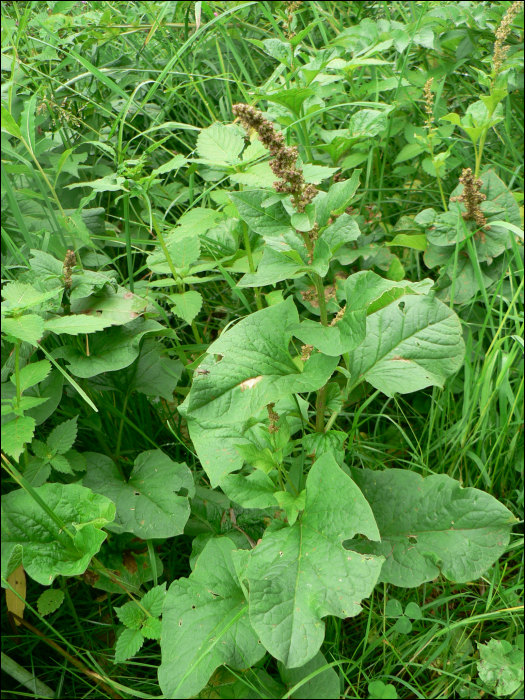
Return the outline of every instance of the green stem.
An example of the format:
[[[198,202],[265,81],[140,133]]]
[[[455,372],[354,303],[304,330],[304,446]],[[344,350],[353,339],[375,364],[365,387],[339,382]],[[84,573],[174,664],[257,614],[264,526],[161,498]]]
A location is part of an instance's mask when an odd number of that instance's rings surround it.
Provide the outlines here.
[[[475,173],[475,177],[478,177],[481,165],[482,155],[486,138],[487,132],[486,130],[480,137],[479,148],[477,149],[476,158]]]
[[[246,223],[242,222],[244,244],[248,259],[250,273],[253,274],[255,273],[255,269],[251,247],[250,243],[249,238],[248,228]],[[262,302],[260,288],[256,287],[254,290],[255,294],[257,310],[262,310]]]
[[[117,442],[115,453],[115,461],[118,465],[118,463],[120,452],[123,430],[124,421],[129,397],[129,392],[127,392],[125,398],[122,411],[122,417],[120,421],[119,429],[118,433]]]
[[[19,407],[21,399],[20,378],[19,358],[20,350],[20,341],[15,342],[15,368],[16,388],[17,408]]]
[[[319,305],[321,323],[325,326],[328,326],[327,310],[326,301],[324,293],[324,289],[321,277],[317,273],[314,276],[314,281],[317,293]]]
[[[437,173],[436,171],[436,176],[438,185],[440,192],[441,197],[444,210],[446,213],[448,210],[448,208],[444,194],[441,179]]]
[[[152,213],[152,221],[154,229],[169,266],[172,274],[174,278],[174,280],[179,281],[180,277],[177,272],[165,243],[164,239],[159,226],[158,225],[155,217]]]
[[[125,228],[126,250],[128,274],[129,286],[130,291],[134,293],[133,264],[132,258],[131,241],[129,221],[129,195],[124,195],[124,220]]]
[[[192,331],[197,344],[202,344],[202,340],[198,331],[195,321],[192,321],[191,324]]]

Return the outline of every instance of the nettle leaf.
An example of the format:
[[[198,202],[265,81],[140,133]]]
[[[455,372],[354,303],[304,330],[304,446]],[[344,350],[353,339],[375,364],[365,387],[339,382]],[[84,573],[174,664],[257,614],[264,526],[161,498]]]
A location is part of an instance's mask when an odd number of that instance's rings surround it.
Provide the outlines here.
[[[196,420],[187,415],[186,406],[184,405],[178,409],[187,421],[189,431],[193,444],[213,488],[219,485],[228,474],[242,468],[243,460],[237,448],[239,444],[249,444],[254,443],[262,447],[269,446],[264,443],[264,436],[267,431],[268,415],[265,407],[256,417],[234,423],[226,423]],[[275,409],[281,417],[286,419],[291,434],[298,431],[301,427],[301,422],[295,401],[291,396],[287,396],[275,402]],[[297,397],[305,421],[307,420],[306,411],[306,403],[302,398]]]
[[[209,354],[201,367],[207,370],[207,374],[199,375],[193,383],[189,394],[184,403],[187,415],[201,421],[232,423],[243,421],[254,415],[270,402],[274,402],[288,394],[315,391],[324,385],[335,369],[337,358],[330,358],[317,353],[313,354],[300,370],[288,351],[291,334],[285,330],[290,324],[298,321],[298,312],[290,296],[285,302],[264,309],[244,318],[232,328],[221,335],[208,349]],[[214,361],[213,355],[222,355],[221,361]]]
[[[144,637],[141,631],[133,629],[124,629],[118,639],[115,648],[115,663],[121,663],[136,655],[144,643]]]
[[[172,311],[190,325],[201,309],[203,300],[201,294],[195,290],[191,290],[180,294],[173,294],[168,297],[173,304]]]
[[[271,196],[266,190],[251,190],[253,191],[233,192],[229,195],[231,200],[239,212],[240,216],[254,232],[266,237],[277,237],[289,233],[293,233],[289,217],[280,202],[267,207],[262,206],[263,202]]]
[[[39,613],[43,616],[48,615],[54,612],[62,605],[65,595],[63,590],[59,589],[51,589],[45,590],[39,597],[37,601],[37,608]]]
[[[340,696],[340,683],[338,674],[333,667],[315,674],[312,678],[305,683],[296,691],[288,697],[309,700],[337,700]],[[282,680],[286,685],[288,690],[292,688],[298,683],[308,676],[312,674],[328,664],[326,659],[320,650],[309,662],[298,668],[287,668],[279,661],[277,665]]]
[[[43,360],[37,362],[25,365],[19,372],[20,389],[22,393],[31,387],[43,381],[48,375],[51,369],[51,363],[47,360]],[[10,378],[12,383],[16,386],[16,378],[14,374]]]
[[[302,517],[291,527],[272,532],[266,531],[261,543],[251,551],[245,575],[249,584],[250,598],[250,620],[261,641],[271,654],[290,668],[302,666],[316,655],[324,639],[324,616],[333,615],[343,618],[355,616],[361,611],[360,601],[371,593],[379,575],[384,558],[366,555],[357,557],[349,555],[341,543],[359,532],[372,540],[379,540],[379,534],[371,509],[356,485],[339,467],[331,455],[325,454],[313,464],[306,481],[306,504]]]
[[[194,496],[194,486],[193,477],[185,463],[179,464],[174,462],[160,450],[152,450],[141,453],[136,459],[128,482],[124,479],[113,460],[104,455],[90,452],[83,453],[87,460],[87,473],[82,482],[94,491],[108,497],[115,503],[117,511],[114,523],[109,528],[117,532],[131,532],[143,539],[154,537],[171,537],[181,534],[190,514],[190,508],[188,497]]]
[[[1,430],[2,449],[17,461],[24,449],[24,445],[32,440],[34,433],[36,424],[34,419],[28,416],[23,416],[7,422],[2,425]]]
[[[33,308],[56,296],[63,291],[58,287],[46,292],[40,291],[31,285],[26,283],[15,281],[7,284],[2,290],[2,295],[8,303],[7,307],[10,313],[22,311],[29,308]]]
[[[50,434],[47,439],[47,444],[54,453],[59,455],[63,455],[71,449],[76,439],[77,433],[77,423],[78,415],[74,418],[66,421],[57,426]]]
[[[68,370],[77,377],[88,378],[109,371],[115,371],[129,366],[139,355],[139,348],[142,337],[148,333],[153,333],[163,332],[165,328],[155,321],[138,318],[124,326],[113,327],[93,335],[89,340],[89,355],[84,353],[78,346],[67,345],[54,351],[54,358],[63,357],[69,364]]]
[[[146,615],[142,609],[133,601],[131,601],[122,606],[114,608],[120,621],[128,628],[137,630],[141,628],[142,624],[146,617]]]
[[[28,492],[19,489],[2,497],[3,510],[2,515],[2,554],[7,557],[13,548],[19,546],[23,547],[23,563],[25,571],[35,580],[43,585],[50,585],[58,575],[73,576],[82,574],[88,566],[91,559],[99,550],[107,534],[100,529],[115,518],[115,506],[111,500],[77,484],[66,484],[52,483],[34,490],[74,535],[73,539],[54,522]]]
[[[43,318],[37,315],[31,314],[27,314],[13,318],[6,318],[2,319],[2,330],[6,333],[20,340],[37,346],[44,332],[45,327]]]
[[[160,585],[155,586],[146,593],[141,600],[141,605],[152,615],[158,617],[161,615],[166,594],[166,581]]]
[[[61,455],[56,456],[51,458],[50,463],[53,468],[62,473],[73,474],[73,471],[68,461],[65,457]]]
[[[186,698],[194,696],[205,686],[215,669],[224,664],[238,670],[250,667],[264,656],[265,650],[251,626],[248,617],[248,601],[239,583],[231,553],[236,545],[227,537],[210,540],[196,562],[195,569],[189,578],[176,580],[171,584],[164,602],[161,639],[162,661],[158,674],[160,686],[165,697],[176,698]]]
[[[227,475],[221,482],[221,487],[225,494],[233,501],[244,508],[266,508],[273,507],[275,503],[274,493],[278,490],[270,476],[262,471],[257,469],[252,473],[247,476],[234,474]]]
[[[351,474],[372,507],[381,535],[381,543],[361,541],[347,544],[355,551],[386,556],[379,580],[403,587],[415,587],[440,575],[458,583],[477,579],[501,556],[509,542],[511,525],[517,521],[509,510],[490,495],[473,488],[463,489],[459,482],[445,475],[434,475],[424,478],[410,470],[391,469],[384,471],[373,471],[366,469],[353,469]]]
[[[156,640],[160,639],[162,628],[162,624],[160,619],[152,617],[148,617],[144,623],[141,629],[142,634],[147,638]]]
[[[442,387],[446,378],[458,371],[462,364],[465,351],[460,322],[455,313],[441,302],[426,296],[404,296],[367,317],[365,339],[350,355],[349,367],[355,384],[365,380],[388,396],[392,396],[396,393],[409,393],[433,385]]]
[[[238,157],[244,147],[244,140],[238,128],[234,125],[227,125],[215,124],[208,128],[201,130],[197,139],[197,152],[200,157],[216,163],[234,164],[238,162]]]
[[[523,650],[504,640],[491,639],[487,644],[477,644],[481,660],[477,662],[477,667],[480,678],[486,685],[492,693],[499,697],[515,693],[523,682],[524,678]]]

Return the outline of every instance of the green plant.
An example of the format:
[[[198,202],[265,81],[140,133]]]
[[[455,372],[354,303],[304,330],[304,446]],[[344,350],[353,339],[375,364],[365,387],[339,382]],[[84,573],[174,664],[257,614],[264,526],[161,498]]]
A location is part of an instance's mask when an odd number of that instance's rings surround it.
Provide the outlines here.
[[[8,76],[3,104],[3,256],[2,421],[4,488],[2,583],[15,598],[27,598],[26,614],[59,643],[62,655],[105,693],[175,697],[395,697],[404,695],[477,697],[476,673],[490,693],[518,692],[522,680],[513,645],[494,639],[518,635],[522,571],[511,529],[521,515],[523,258],[516,87],[521,64],[516,42],[520,4],[366,3],[93,3],[6,4],[2,68]],[[6,613],[26,646],[35,633],[8,601]],[[27,597],[12,577],[21,565],[29,577]],[[453,132],[459,125],[473,145]]]

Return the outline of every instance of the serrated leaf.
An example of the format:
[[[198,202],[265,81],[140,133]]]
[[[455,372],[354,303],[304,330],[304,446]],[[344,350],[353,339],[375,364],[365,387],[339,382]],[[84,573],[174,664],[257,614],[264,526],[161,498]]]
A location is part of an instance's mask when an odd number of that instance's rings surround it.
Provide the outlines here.
[[[83,453],[87,460],[87,473],[82,482],[97,493],[103,494],[115,503],[117,510],[114,524],[109,527],[118,532],[131,532],[143,539],[154,537],[172,537],[182,533],[190,513],[188,497],[194,494],[193,476],[186,465],[176,463],[158,449],[141,453],[136,459],[129,480],[125,481],[114,462],[107,456],[90,452]]]
[[[160,639],[162,626],[160,619],[153,617],[148,617],[144,623],[141,629],[143,635],[147,638],[156,640]]]
[[[51,369],[51,363],[47,360],[43,360],[25,365],[19,372],[20,389],[22,393],[27,389],[44,380],[48,375]],[[16,385],[16,379],[14,374],[10,378],[12,383]]]
[[[394,165],[416,157],[423,153],[425,149],[424,146],[418,143],[409,143],[404,146],[399,153],[394,161]]]
[[[115,646],[115,663],[121,663],[135,656],[143,645],[144,641],[144,637],[140,630],[130,629],[124,629],[120,635]]]
[[[190,325],[199,312],[202,306],[202,297],[200,293],[194,290],[190,290],[181,294],[173,294],[168,297],[173,304],[172,311],[178,316],[184,320]]]
[[[17,461],[24,449],[24,445],[32,440],[35,428],[35,420],[27,416],[22,417],[17,417],[13,420],[2,424],[1,431],[2,449]]]
[[[142,624],[146,617],[146,615],[142,609],[133,601],[131,601],[122,606],[114,608],[120,621],[127,627],[134,630],[137,630],[141,628]]]
[[[118,370],[129,366],[139,356],[139,348],[142,337],[148,333],[155,333],[164,332],[163,326],[152,320],[144,320],[139,318],[124,326],[114,327],[94,334],[89,340],[90,355],[86,355],[78,346],[69,345],[58,349],[54,354],[55,358],[62,357],[69,363],[69,371],[77,377],[88,378],[105,372]]]
[[[30,457],[26,468],[25,468],[23,473],[24,477],[32,487],[41,487],[47,480],[51,472],[51,466],[48,461],[38,457]]]
[[[302,372],[287,351],[291,335],[286,329],[291,324],[298,321],[298,312],[290,296],[286,301],[254,313],[243,319],[232,328],[224,333],[208,349],[209,355],[201,366],[209,371],[193,382],[189,395],[183,404],[188,415],[200,421],[219,421],[224,424],[244,421],[254,415],[270,402],[274,402],[288,394],[316,390],[325,384],[335,368],[338,360],[315,353],[304,365]],[[213,355],[222,355],[221,361],[213,361]]]
[[[62,455],[58,455],[50,459],[50,463],[53,468],[62,473],[73,474],[73,471],[67,459]]]
[[[56,427],[50,434],[47,439],[47,443],[49,447],[55,454],[62,455],[71,449],[76,439],[78,427],[77,426],[78,415],[75,418],[65,421]]]
[[[397,300],[367,317],[367,328],[365,340],[350,354],[349,368],[355,384],[365,380],[390,397],[397,393],[409,393],[433,385],[442,387],[446,378],[458,371],[463,361],[464,347],[460,321],[453,311],[438,300],[425,296],[409,296]]]
[[[306,264],[299,264],[283,253],[275,250],[267,244],[264,249],[263,256],[258,266],[257,272],[245,274],[238,283],[238,287],[259,287],[273,284],[288,279],[294,279],[305,275]]]
[[[182,154],[178,154],[167,162],[152,171],[151,174],[152,177],[170,172],[179,168],[186,164],[187,160]]]
[[[64,316],[51,319],[45,322],[44,329],[59,334],[63,334],[74,335],[91,333],[100,331],[114,324],[112,319],[89,316],[81,313],[76,315]]]
[[[2,498],[3,508],[2,539],[7,555],[13,547],[19,546],[23,547],[23,562],[25,571],[41,585],[50,585],[57,575],[72,576],[83,574],[91,559],[99,550],[107,534],[100,529],[113,520],[115,515],[115,505],[106,497],[92,493],[89,489],[76,484],[66,484],[52,483],[33,489],[73,534],[72,538],[54,522],[28,492],[21,489],[11,492]]]
[[[351,138],[370,138],[376,135],[387,127],[387,112],[378,110],[368,109],[363,109],[351,116],[349,123],[349,133]]]
[[[9,334],[22,341],[28,342],[32,345],[37,346],[44,332],[44,321],[42,317],[32,314],[27,314],[14,318],[4,318],[2,321],[2,329],[5,333]]]
[[[499,697],[513,694],[524,681],[524,670],[523,653],[518,648],[505,641],[492,639],[486,644],[477,643],[481,661],[477,661],[477,667],[480,678],[486,685],[490,692]]]
[[[259,469],[267,474],[273,469],[278,469],[278,464],[269,448],[260,449],[254,444],[251,443],[238,445],[235,447],[245,462],[257,469]]]
[[[161,640],[162,662],[158,673],[160,686],[165,698],[185,698],[194,696],[204,687],[215,669],[224,664],[234,669],[243,669],[251,666],[264,656],[265,650],[251,626],[248,617],[248,602],[239,584],[231,554],[236,545],[227,537],[210,540],[196,562],[195,569],[189,578],[177,580],[171,584],[164,603]]]
[[[227,125],[215,124],[208,128],[201,130],[197,139],[197,151],[199,156],[204,159],[216,162],[223,162],[227,164],[233,164],[238,162],[238,157],[244,147],[244,140],[238,128],[233,125]]]
[[[274,494],[277,488],[270,477],[261,470],[257,470],[247,476],[230,474],[223,479],[221,483],[221,487],[225,494],[233,501],[244,508],[267,508],[275,505]]]
[[[308,676],[315,673],[313,677],[300,686],[301,687],[288,697],[295,699],[316,700],[337,700],[340,696],[340,683],[338,674],[334,668],[328,668],[320,672],[314,673],[329,663],[320,650],[309,662],[297,668],[287,668],[279,661],[277,665],[282,680],[286,685],[288,689],[292,688],[298,683]]]
[[[125,287],[117,287],[116,292],[113,288],[106,284],[101,292],[91,296],[74,300],[71,304],[71,310],[72,314],[82,314],[96,317],[106,320],[111,320],[112,325],[119,325],[128,324],[148,309],[148,301],[130,292]]]
[[[155,586],[146,593],[141,600],[141,605],[153,615],[153,616],[158,617],[161,615],[166,594],[166,581],[160,585]]]
[[[39,597],[37,601],[37,608],[40,615],[45,616],[54,612],[62,605],[64,598],[64,591],[60,589],[55,589],[51,588],[43,592]]]
[[[248,225],[255,232],[266,237],[277,237],[289,233],[293,233],[289,217],[280,202],[267,207],[262,206],[264,202],[270,196],[267,190],[253,190],[252,191],[236,192],[230,193],[230,198],[237,209],[241,217]]]
[[[342,541],[352,538],[358,532],[373,540],[379,540],[379,535],[372,512],[358,488],[340,468],[330,454],[325,454],[313,464],[306,481],[306,504],[302,517],[292,526],[274,532],[266,531],[261,543],[251,551],[246,573],[250,594],[250,621],[267,650],[289,668],[302,666],[316,655],[324,639],[324,624],[321,619],[329,614],[344,618],[355,616],[361,611],[360,601],[369,595],[380,573],[382,557],[351,556],[342,546]]]
[[[433,475],[425,478],[409,470],[391,469],[384,471],[373,471],[366,469],[352,469],[353,477],[372,507],[381,535],[381,543],[353,542],[351,548],[362,553],[383,554],[386,558],[379,580],[403,587],[415,587],[441,574],[451,581],[460,582],[475,580],[504,552],[510,537],[510,530],[515,519],[510,511],[489,494],[472,488],[462,489],[458,482],[445,475]]]
[[[76,471],[86,471],[86,459],[83,454],[72,449],[68,451],[64,455],[68,461],[72,469]]]
[[[273,188],[273,183],[277,180],[276,176],[272,171],[268,162],[264,162],[253,165],[253,166],[243,172],[235,173],[230,175],[230,179],[232,182],[239,183],[252,187]],[[260,143],[256,141],[255,143]]]

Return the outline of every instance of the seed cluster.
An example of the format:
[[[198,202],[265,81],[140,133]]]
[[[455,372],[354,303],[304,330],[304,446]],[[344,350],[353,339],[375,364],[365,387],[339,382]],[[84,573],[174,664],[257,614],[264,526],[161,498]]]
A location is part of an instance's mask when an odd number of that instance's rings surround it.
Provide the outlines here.
[[[306,362],[310,357],[315,346],[311,345],[306,345],[306,344],[301,346],[301,361]]]
[[[261,112],[252,106],[240,103],[233,106],[232,110],[234,115],[239,118],[243,126],[248,132],[253,128],[258,134],[261,142],[269,151],[273,158],[269,163],[273,173],[281,180],[275,182],[273,186],[277,192],[291,194],[295,207],[298,212],[304,212],[306,206],[313,200],[317,193],[315,186],[305,183],[302,169],[296,167],[298,152],[296,147],[287,147],[284,143],[283,134],[275,131],[273,124],[263,117]]]
[[[287,19],[283,23],[283,27],[287,32],[288,38],[291,38],[296,34],[289,29],[291,25],[295,11],[299,9],[303,3],[302,0],[293,0],[291,1],[286,1],[286,9]]]
[[[271,434],[276,432],[280,429],[277,424],[279,420],[279,414],[275,410],[275,404],[270,402],[267,406],[267,410],[270,423],[269,426],[269,431]]]
[[[434,118],[433,112],[434,106],[434,97],[431,91],[431,87],[434,79],[433,77],[428,79],[424,86],[423,90],[425,98],[425,111],[427,115],[427,128],[431,131]]]
[[[475,221],[478,227],[483,227],[486,223],[486,219],[479,207],[480,203],[486,200],[486,196],[478,191],[483,184],[482,181],[474,176],[470,167],[463,170],[459,181],[464,187],[462,194],[458,196],[451,197],[451,201],[461,202],[465,204],[467,211],[462,214],[464,220],[470,220]]]
[[[495,33],[496,37],[496,41],[494,46],[493,61],[493,78],[492,82],[493,86],[496,78],[499,73],[506,58],[507,53],[510,47],[504,43],[511,31],[513,21],[515,17],[520,11],[524,2],[517,1],[511,5],[505,14],[498,28]]]
[[[63,265],[64,286],[66,289],[70,289],[72,284],[72,270],[76,264],[76,256],[74,251],[69,249],[66,254]]]

